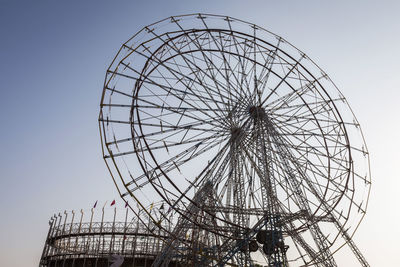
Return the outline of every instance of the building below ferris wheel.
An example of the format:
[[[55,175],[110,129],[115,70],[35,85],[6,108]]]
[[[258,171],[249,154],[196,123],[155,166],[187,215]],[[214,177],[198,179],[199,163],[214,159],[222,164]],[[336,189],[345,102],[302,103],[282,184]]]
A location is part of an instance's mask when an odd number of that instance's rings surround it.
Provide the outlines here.
[[[155,216],[159,211],[160,206],[155,205],[155,207],[149,207],[150,214],[146,214],[142,210],[135,214],[129,209],[120,210],[116,208],[83,210],[60,213],[50,218],[49,225],[50,225],[39,266],[62,266],[66,267],[73,266],[77,267],[84,266],[102,267],[137,266],[151,266],[155,259],[161,252],[163,245],[162,240],[166,239],[167,230],[171,230],[171,225],[167,219],[160,223],[162,227],[156,227],[151,217]],[[181,258],[173,259],[168,266],[185,266],[185,261]]]

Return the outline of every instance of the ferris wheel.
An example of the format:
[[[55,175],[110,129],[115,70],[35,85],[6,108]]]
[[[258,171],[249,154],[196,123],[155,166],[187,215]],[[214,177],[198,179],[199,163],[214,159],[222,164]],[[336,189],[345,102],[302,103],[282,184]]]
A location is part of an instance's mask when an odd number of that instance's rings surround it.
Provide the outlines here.
[[[309,57],[282,38],[258,26],[230,17],[205,14],[193,14],[171,17],[145,27],[122,45],[106,74],[99,118],[104,158],[122,198],[133,198],[141,208],[163,201],[166,210],[159,211],[155,223],[170,219],[169,213],[176,213],[173,230],[165,243],[165,249],[153,264],[167,266],[172,257],[195,255],[190,259],[200,265],[252,265],[258,262],[275,266],[337,266],[334,255],[344,244],[349,246],[363,267],[369,265],[351,238],[365,214],[370,190],[369,156],[359,124],[345,98],[328,76]]]

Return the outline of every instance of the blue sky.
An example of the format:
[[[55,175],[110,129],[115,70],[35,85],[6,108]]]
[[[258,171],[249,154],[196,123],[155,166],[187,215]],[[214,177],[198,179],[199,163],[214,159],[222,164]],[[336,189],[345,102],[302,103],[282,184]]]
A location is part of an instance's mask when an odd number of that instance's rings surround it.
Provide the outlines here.
[[[395,263],[400,235],[398,205],[400,201],[398,171],[400,143],[399,139],[400,57],[398,50],[400,46],[400,3],[396,1],[289,1],[121,1],[22,1],[0,0],[0,82],[1,86],[0,125],[0,202],[0,258],[5,266],[37,266],[47,231],[49,217],[59,211],[91,207],[97,199],[101,203],[119,198],[102,159],[97,124],[97,117],[105,71],[122,43],[144,26],[172,15],[201,12],[227,15],[257,24],[285,38],[305,53],[327,72],[348,100],[361,124],[371,156],[371,166],[373,183],[368,214],[354,238],[372,266],[383,266]]]

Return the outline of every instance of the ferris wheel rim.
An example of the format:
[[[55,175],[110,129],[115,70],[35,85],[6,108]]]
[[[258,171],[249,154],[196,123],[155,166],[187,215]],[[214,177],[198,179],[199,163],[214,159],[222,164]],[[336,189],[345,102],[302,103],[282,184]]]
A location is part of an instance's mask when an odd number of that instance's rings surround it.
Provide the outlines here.
[[[365,150],[367,154],[367,158],[368,164],[367,163],[368,169],[366,178],[370,181],[371,177],[369,161],[369,155],[367,150]],[[348,109],[350,109],[354,119],[358,122],[355,118],[354,114],[347,102],[343,96],[343,101],[346,102],[346,105]],[[368,202],[370,187],[368,187],[367,190],[367,196],[366,200],[365,209],[366,209]],[[327,75],[326,77],[338,92],[341,94],[339,90],[336,86],[330,79]],[[311,59],[307,57],[307,60],[313,63],[315,67],[316,67],[322,71]],[[362,141],[366,148],[364,137],[360,128],[360,133],[362,137]],[[341,114],[337,109],[334,101],[332,101],[333,106],[334,105],[338,115],[341,116]],[[353,168],[353,163],[350,155],[350,158],[351,163],[348,168],[349,170],[351,169]],[[356,228],[358,228],[358,226],[361,222],[365,215],[365,212],[362,217],[358,222]],[[350,178],[351,174],[352,175],[351,171],[349,171],[346,184],[347,184]],[[298,51],[302,53],[302,52],[289,43],[285,41],[287,44],[293,47]],[[262,28],[257,26],[257,27],[262,29],[275,36],[280,37]],[[235,19],[230,17],[224,16],[220,16],[222,18],[233,19]],[[346,127],[345,123],[341,124],[343,125],[344,131],[346,131]],[[349,142],[349,137],[346,132],[346,138]],[[169,18],[177,18],[181,16],[179,16],[173,16]],[[150,147],[147,143],[147,148],[151,151]],[[326,93],[326,96],[330,97],[331,98],[330,94]],[[103,103],[104,94],[103,90],[102,103]],[[126,190],[131,190],[126,185]],[[203,15],[211,16],[213,16],[209,14],[205,14]],[[243,21],[241,21],[249,25],[252,25],[248,23]],[[349,148],[348,152],[351,154],[351,150]],[[113,153],[109,149],[110,154]],[[304,68],[307,72],[307,68],[304,67]],[[319,83],[319,80],[316,80],[317,83]],[[324,89],[323,85],[320,87]],[[107,148],[108,149],[108,145],[105,145]],[[336,203],[339,203],[340,199],[339,201]],[[332,210],[335,208],[334,206]],[[142,28],[145,29],[146,27]],[[341,198],[343,195],[342,193]],[[189,16],[191,15],[186,15]],[[242,20],[237,20],[240,21]],[[155,24],[150,24],[153,25]],[[329,178],[328,181],[329,183]]]

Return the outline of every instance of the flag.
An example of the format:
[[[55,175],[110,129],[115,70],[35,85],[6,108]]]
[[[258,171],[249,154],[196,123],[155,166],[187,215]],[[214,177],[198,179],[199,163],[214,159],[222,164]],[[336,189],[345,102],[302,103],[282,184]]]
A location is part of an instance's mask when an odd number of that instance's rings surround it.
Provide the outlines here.
[[[128,201],[125,201],[125,209],[128,205]]]
[[[163,203],[159,209],[161,210],[164,210],[164,205]]]
[[[115,205],[116,201],[115,203],[115,200],[113,200],[110,205],[111,206]]]
[[[94,208],[96,208],[98,200],[97,202],[97,199],[93,207]]]

